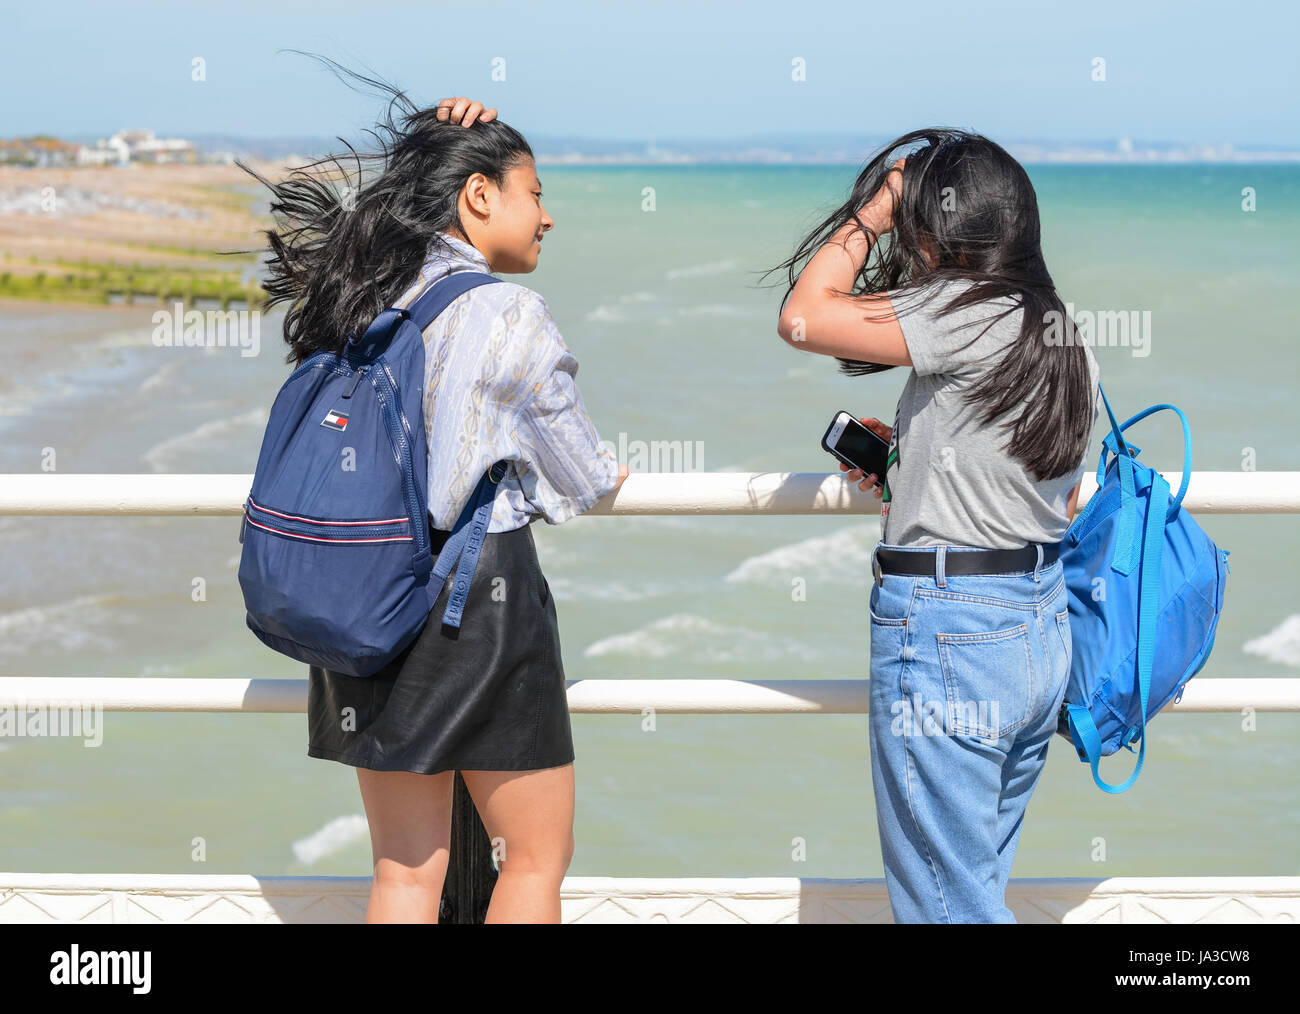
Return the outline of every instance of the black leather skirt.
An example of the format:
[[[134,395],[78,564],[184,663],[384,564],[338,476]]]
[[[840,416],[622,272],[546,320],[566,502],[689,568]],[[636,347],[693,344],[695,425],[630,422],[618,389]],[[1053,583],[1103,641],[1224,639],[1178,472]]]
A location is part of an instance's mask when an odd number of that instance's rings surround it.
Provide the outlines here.
[[[529,525],[512,531],[486,534],[457,638],[442,633],[442,617],[452,583],[449,579],[417,639],[387,666],[368,678],[355,677],[314,666],[309,667],[308,755],[375,770],[432,774],[450,770],[531,770],[561,766],[575,760],[556,610],[540,567]],[[450,533],[431,528],[434,558]]]

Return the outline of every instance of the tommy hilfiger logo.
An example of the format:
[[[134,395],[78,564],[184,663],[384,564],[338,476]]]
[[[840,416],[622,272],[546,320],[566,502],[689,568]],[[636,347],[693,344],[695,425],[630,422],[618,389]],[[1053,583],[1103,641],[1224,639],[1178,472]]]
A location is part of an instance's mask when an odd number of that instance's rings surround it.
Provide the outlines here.
[[[348,421],[348,416],[336,410],[331,410],[320,425],[341,431],[345,431]]]

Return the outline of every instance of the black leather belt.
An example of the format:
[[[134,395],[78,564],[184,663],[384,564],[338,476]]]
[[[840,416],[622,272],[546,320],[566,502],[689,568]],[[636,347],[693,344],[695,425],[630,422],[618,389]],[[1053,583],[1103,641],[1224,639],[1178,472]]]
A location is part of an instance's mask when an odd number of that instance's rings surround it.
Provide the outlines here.
[[[974,550],[950,551],[945,554],[944,575],[964,575],[1011,573],[1033,570],[1038,563],[1037,543],[1013,550]],[[875,551],[876,581],[880,581],[880,572],[911,575],[934,575],[936,571],[936,548],[921,548],[910,550],[887,549],[882,547]],[[1059,554],[1059,543],[1042,544],[1043,553],[1042,564],[1045,568],[1056,562]]]

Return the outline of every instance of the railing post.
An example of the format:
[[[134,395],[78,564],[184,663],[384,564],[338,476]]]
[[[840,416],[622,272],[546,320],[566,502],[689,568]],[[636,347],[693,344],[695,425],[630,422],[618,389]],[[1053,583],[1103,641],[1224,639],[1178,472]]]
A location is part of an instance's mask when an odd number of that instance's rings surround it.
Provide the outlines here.
[[[492,864],[492,845],[461,774],[455,771],[448,866],[440,908],[439,923],[482,924],[484,920],[498,874]]]

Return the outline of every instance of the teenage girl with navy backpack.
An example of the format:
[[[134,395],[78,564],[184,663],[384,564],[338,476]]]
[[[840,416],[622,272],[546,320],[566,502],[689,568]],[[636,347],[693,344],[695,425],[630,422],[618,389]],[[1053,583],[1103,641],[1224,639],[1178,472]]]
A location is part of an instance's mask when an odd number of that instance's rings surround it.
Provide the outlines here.
[[[423,330],[425,368],[423,413],[427,435],[431,550],[436,558],[484,472],[499,459],[511,465],[493,493],[491,515],[457,636],[441,628],[453,582],[448,580],[417,639],[384,668],[366,678],[309,666],[308,755],[355,766],[370,831],[374,874],[366,922],[437,922],[448,858],[454,772],[460,770],[493,845],[499,872],[485,920],[489,922],[559,922],[561,883],[573,853],[574,755],[555,604],[539,565],[529,524],[539,518],[556,525],[590,508],[620,485],[628,471],[599,440],[575,383],[577,365],[537,292],[499,281],[465,291]],[[398,124],[388,117],[381,152],[328,157],[273,184],[244,167],[273,191],[271,209],[285,224],[267,233],[271,249],[268,305],[286,301],[285,337],[295,364],[325,349],[336,350],[388,306],[406,308],[452,272],[526,273],[536,269],[543,236],[555,224],[544,208],[533,153],[524,138],[481,105],[460,97],[418,110],[393,86],[346,71],[347,75],[388,92],[404,114]],[[353,588],[321,588],[321,594],[367,594],[364,573]],[[352,167],[368,160],[375,171],[363,179]]]
[[[1065,693],[1071,652],[1068,599],[1058,546],[1075,512],[1098,402],[1098,370],[1090,348],[1076,335],[1042,257],[1036,195],[1024,169],[999,146],[977,134],[928,128],[904,135],[885,147],[859,174],[849,199],[810,234],[782,267],[790,273],[778,331],[795,348],[837,358],[844,373],[858,376],[911,367],[890,426],[871,416],[861,421],[889,443],[885,476],[840,467],[881,501],[881,540],[873,550],[870,600],[870,758],[885,878],[896,922],[1015,922],[1004,896],[1029,800],[1040,776]]]

